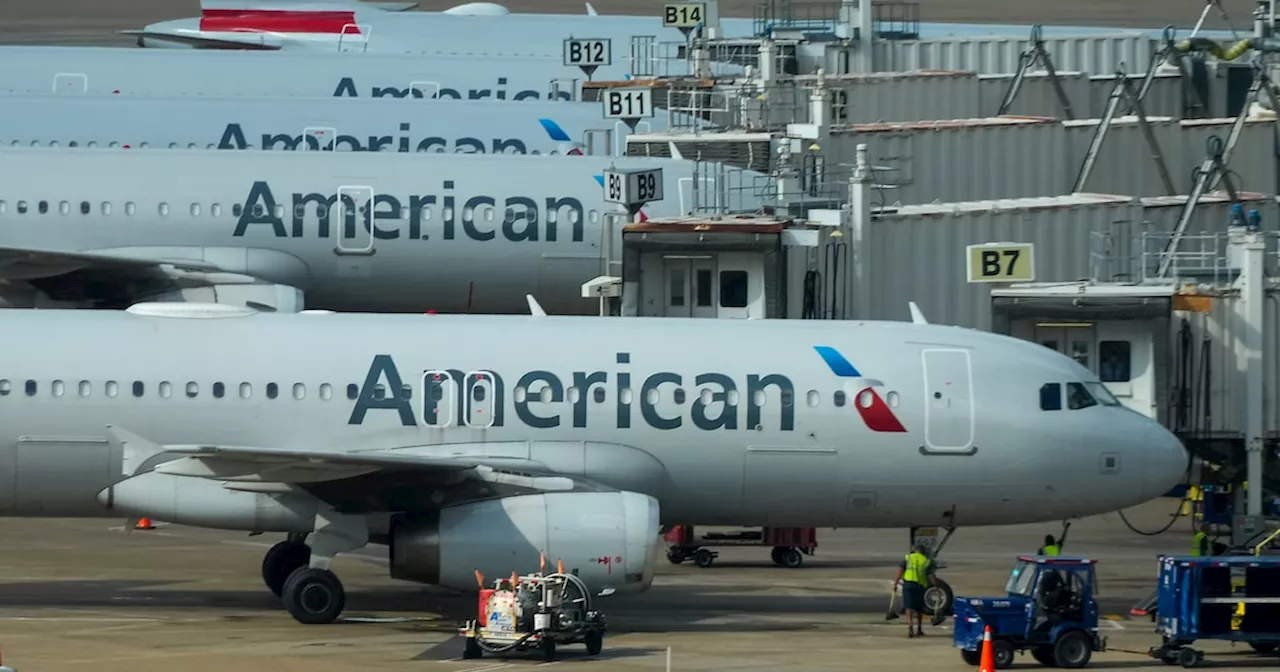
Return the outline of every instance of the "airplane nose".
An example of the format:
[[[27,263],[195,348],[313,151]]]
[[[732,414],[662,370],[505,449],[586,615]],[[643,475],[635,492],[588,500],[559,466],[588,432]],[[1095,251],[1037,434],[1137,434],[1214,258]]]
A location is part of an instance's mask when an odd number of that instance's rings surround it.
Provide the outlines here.
[[[1189,453],[1178,438],[1162,426],[1153,423],[1146,433],[1145,440],[1148,457],[1147,473],[1144,495],[1148,498],[1160,497],[1174,487],[1182,483],[1186,475],[1189,462]]]

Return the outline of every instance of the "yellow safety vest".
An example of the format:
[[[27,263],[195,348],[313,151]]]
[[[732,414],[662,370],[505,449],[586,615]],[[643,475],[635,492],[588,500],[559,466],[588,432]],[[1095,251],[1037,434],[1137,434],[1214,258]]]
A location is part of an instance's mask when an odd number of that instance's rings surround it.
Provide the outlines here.
[[[1203,532],[1197,532],[1193,535],[1192,544],[1191,556],[1200,556],[1201,545],[1206,536]]]
[[[1058,556],[1060,553],[1060,547],[1055,544],[1053,545],[1047,545],[1043,547],[1043,555],[1048,556]]]
[[[916,583],[921,585],[925,585],[925,574],[929,561],[928,557],[922,554],[913,552],[907,555],[905,558],[907,566],[903,574],[903,580]]]

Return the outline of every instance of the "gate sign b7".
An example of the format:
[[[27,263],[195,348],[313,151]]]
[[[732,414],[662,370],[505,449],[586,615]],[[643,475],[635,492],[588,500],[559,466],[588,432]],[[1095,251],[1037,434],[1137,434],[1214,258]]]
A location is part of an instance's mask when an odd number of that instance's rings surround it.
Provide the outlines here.
[[[1035,280],[1034,248],[1032,243],[985,243],[966,246],[967,279],[969,283],[987,283],[1030,282]]]

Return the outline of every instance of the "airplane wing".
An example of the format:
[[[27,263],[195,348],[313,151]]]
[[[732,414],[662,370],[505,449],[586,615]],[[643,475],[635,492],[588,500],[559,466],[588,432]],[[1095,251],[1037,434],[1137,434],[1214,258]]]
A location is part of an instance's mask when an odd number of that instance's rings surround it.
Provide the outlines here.
[[[158,32],[143,30],[123,30],[118,33],[126,35],[135,36],[140,40],[144,38],[152,40],[163,41],[186,45],[196,48],[238,50],[280,50],[283,45],[266,43],[260,35],[247,33],[243,40],[224,38],[211,38],[198,35]]]
[[[539,462],[494,456],[424,455],[392,450],[341,452],[251,447],[159,445],[116,426],[107,427],[123,447],[125,476],[137,475],[146,461],[158,455],[181,456],[156,465],[156,473],[218,480],[226,489],[265,493],[281,493],[304,490],[346,513],[428,509],[457,501],[553,491],[606,490],[604,486],[580,477],[560,477]],[[437,499],[431,497],[433,491],[441,493]]]
[[[219,279],[209,274],[225,276],[224,281],[241,283],[253,280],[247,276],[221,273],[218,267],[200,260],[143,258],[104,253],[69,252],[28,248],[0,247],[0,283],[25,283],[45,293],[54,300],[87,301],[106,307],[131,305],[140,290],[159,291],[185,286],[207,284]]]

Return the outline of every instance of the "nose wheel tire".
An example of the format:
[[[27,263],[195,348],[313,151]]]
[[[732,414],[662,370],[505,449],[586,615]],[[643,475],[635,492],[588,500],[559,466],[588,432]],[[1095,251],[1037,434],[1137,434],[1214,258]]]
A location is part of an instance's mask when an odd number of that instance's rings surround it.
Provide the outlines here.
[[[262,566],[262,574],[264,582],[274,595],[278,596],[282,595],[285,583],[291,574],[297,569],[308,565],[311,551],[305,544],[289,541],[283,541],[273,546],[265,555]]]
[[[282,597],[285,607],[298,622],[306,624],[325,624],[334,622],[345,606],[345,592],[341,583],[332,571],[303,567],[294,571],[285,583]]]
[[[936,618],[946,617],[953,613],[954,594],[949,584],[941,579],[936,579],[936,584],[927,588],[924,595],[925,613]]]

